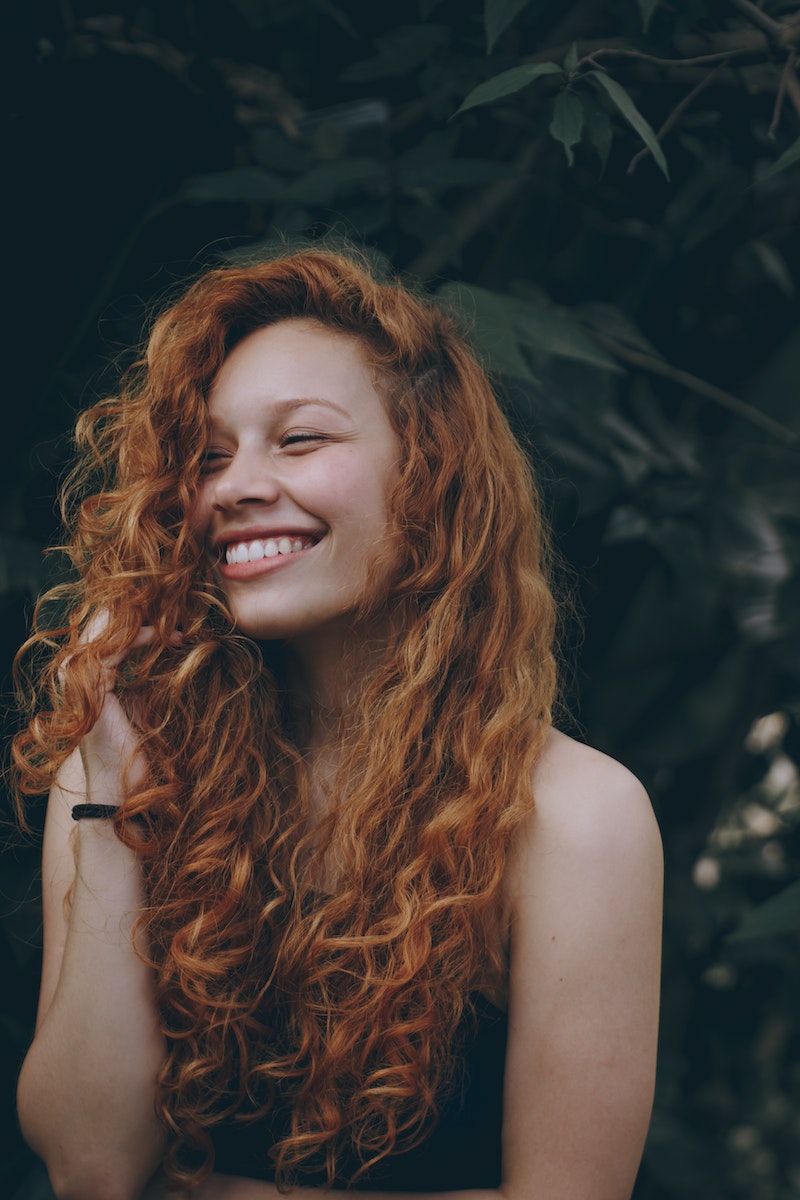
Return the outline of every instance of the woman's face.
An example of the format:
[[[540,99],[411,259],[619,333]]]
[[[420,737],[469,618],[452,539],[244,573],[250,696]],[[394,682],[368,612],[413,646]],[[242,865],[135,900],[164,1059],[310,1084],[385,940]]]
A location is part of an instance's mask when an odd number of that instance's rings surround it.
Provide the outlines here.
[[[363,596],[368,567],[389,538],[388,495],[397,478],[400,446],[357,339],[331,330],[310,319],[289,319],[255,331],[238,344],[223,363],[211,390],[208,405],[212,428],[205,467],[191,515],[193,529],[204,539],[239,629],[255,639],[296,639],[325,626],[348,621]]]

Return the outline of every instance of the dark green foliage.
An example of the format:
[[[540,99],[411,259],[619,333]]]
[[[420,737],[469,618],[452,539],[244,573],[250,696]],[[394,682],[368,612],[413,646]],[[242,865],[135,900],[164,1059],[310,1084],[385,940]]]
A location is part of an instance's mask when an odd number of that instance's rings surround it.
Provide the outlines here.
[[[472,90],[463,102],[458,111],[463,112],[471,108],[503,99],[520,91],[536,80],[550,75],[561,74],[561,70],[554,62],[528,64],[508,69],[493,77]]]
[[[580,100],[574,93],[565,90],[559,93],[555,101],[553,111],[553,118],[549,127],[551,135],[564,146],[568,163],[571,167],[574,163],[573,146],[580,142],[583,125],[584,113]]]
[[[593,71],[589,73],[590,80],[607,93],[614,105],[641,138],[667,179],[669,175],[665,158],[657,139],[651,127],[639,111],[628,93],[615,79],[601,71]]]
[[[799,91],[792,54],[799,38],[795,0],[755,4],[698,0],[428,0],[363,7],[322,0],[122,7],[98,17],[95,5],[27,6],[9,32],[10,168],[15,208],[7,228],[7,277],[11,306],[6,411],[18,420],[5,446],[0,582],[6,665],[23,636],[25,608],[46,580],[38,549],[56,537],[53,498],[75,409],[114,381],[105,365],[137,339],[141,318],[162,293],[206,265],[259,255],[308,235],[361,242],[459,311],[539,469],[584,629],[565,628],[568,728],[628,763],[651,790],[664,835],[667,863],[663,1036],[657,1109],[637,1191],[638,1200],[790,1200],[800,1192],[800,916],[797,879],[800,862],[800,465],[800,321],[796,305],[800,203]],[[0,1024],[8,1153],[0,1165],[0,1191],[10,1193],[28,1158],[14,1130],[12,1082],[33,1025],[39,933],[35,846],[4,852],[1,942],[8,980]]]

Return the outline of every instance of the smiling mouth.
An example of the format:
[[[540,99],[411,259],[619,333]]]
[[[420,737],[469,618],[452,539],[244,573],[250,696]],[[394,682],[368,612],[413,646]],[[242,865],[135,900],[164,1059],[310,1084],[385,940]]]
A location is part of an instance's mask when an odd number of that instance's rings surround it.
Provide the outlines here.
[[[307,536],[303,537],[286,535],[276,538],[271,537],[234,542],[227,545],[221,553],[220,561],[229,566],[247,563],[259,562],[265,559],[274,559],[299,553],[317,544],[320,538]]]

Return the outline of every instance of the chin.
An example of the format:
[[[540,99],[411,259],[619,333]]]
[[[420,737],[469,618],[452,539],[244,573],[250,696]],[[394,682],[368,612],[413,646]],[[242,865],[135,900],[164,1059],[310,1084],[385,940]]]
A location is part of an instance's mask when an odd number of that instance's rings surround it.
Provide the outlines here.
[[[233,611],[235,627],[238,632],[259,642],[293,641],[311,638],[325,630],[337,628],[352,628],[354,621],[354,615],[351,611],[320,614],[269,615],[263,612],[255,614],[238,611],[234,607]]]

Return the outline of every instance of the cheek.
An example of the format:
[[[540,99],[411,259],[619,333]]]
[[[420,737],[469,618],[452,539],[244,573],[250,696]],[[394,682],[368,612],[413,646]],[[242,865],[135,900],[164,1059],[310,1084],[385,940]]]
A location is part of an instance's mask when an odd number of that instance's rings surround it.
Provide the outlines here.
[[[348,513],[351,521],[365,532],[374,535],[381,532],[390,524],[390,500],[396,482],[395,473],[382,471],[359,476],[354,472],[349,475],[344,483],[339,480],[339,493],[342,509]]]
[[[204,537],[208,529],[211,517],[211,501],[204,488],[200,486],[195,494],[187,510],[187,517],[189,528],[196,537]]]
[[[349,452],[326,458],[323,469],[312,471],[295,490],[298,501],[331,525],[342,524],[359,529],[373,528],[387,520],[390,497],[399,474],[394,457],[377,454],[372,458],[347,447]]]

